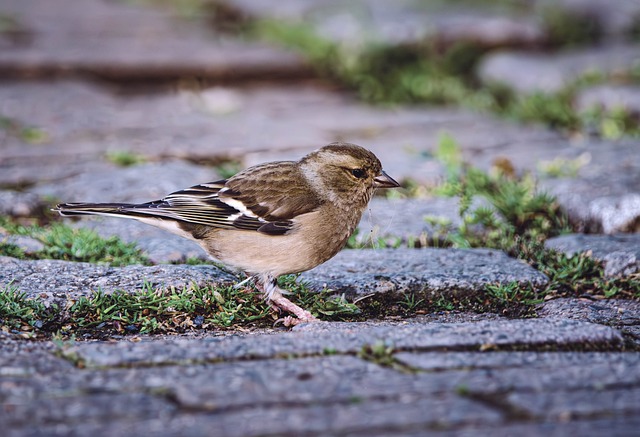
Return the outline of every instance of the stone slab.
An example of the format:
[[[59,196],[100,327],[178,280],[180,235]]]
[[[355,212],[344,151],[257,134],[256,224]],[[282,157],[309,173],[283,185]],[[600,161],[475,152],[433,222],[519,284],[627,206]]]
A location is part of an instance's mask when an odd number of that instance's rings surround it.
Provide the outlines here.
[[[640,354],[617,352],[573,352],[503,351],[469,352],[441,351],[439,352],[400,352],[394,355],[396,359],[409,366],[427,372],[433,372],[453,370],[508,369],[534,369],[538,372],[590,366],[597,367],[617,366],[632,368],[640,361]],[[577,381],[567,381],[563,388],[573,387]]]
[[[499,251],[487,249],[401,249],[368,249],[343,251],[324,264],[302,274],[301,278],[314,286],[322,285],[336,292],[351,297],[365,296],[371,293],[383,293],[399,297],[410,294],[434,296],[441,293],[459,295],[477,293],[482,287],[488,284],[517,282],[521,284],[530,284],[535,288],[544,287],[548,280],[546,276],[532,268],[522,261],[511,258]]]
[[[536,7],[533,9],[544,11],[545,8],[549,8],[550,12],[563,13],[580,20],[587,20],[601,33],[600,37],[605,40],[610,40],[617,41],[630,39],[635,25],[640,14],[640,5],[637,1],[617,0],[536,0],[532,2]]]
[[[455,417],[458,412],[466,413],[469,422],[496,422],[496,414],[487,408],[464,399],[448,396],[443,400],[427,399],[410,403],[396,403],[385,401],[374,401],[361,404],[333,405],[319,405],[310,407],[288,406],[275,406],[271,408],[259,408],[214,414],[185,413],[174,415],[166,415],[157,419],[140,418],[121,422],[92,423],[87,421],[76,424],[72,423],[46,424],[33,427],[34,433],[17,433],[8,435],[93,435],[97,436],[118,435],[124,432],[134,435],[204,437],[213,434],[226,437],[263,436],[266,431],[272,431],[274,435],[333,435],[345,433],[367,433],[372,429],[434,429],[451,428],[465,423],[465,418]]]
[[[112,202],[141,203],[161,199],[173,192],[198,184],[222,179],[213,168],[178,160],[163,162],[150,162],[124,167],[108,163],[101,168],[80,173],[52,183],[45,183],[33,188],[30,192],[49,199],[57,199],[61,202]]]
[[[126,342],[110,343],[78,343],[66,352],[82,359],[87,367],[142,367],[158,365],[200,363],[248,359],[260,359],[330,354],[356,354],[366,345],[386,345],[395,351],[468,349],[477,351],[489,347],[509,349],[515,347],[583,348],[585,344],[606,348],[619,348],[623,342],[621,334],[612,328],[574,320],[548,319],[496,320],[461,323],[421,323],[419,318],[408,322],[328,322],[300,325],[285,335],[272,333],[191,339],[174,338],[157,340],[150,339],[135,343]]]
[[[463,385],[472,394],[480,395],[525,392],[541,393],[568,392],[581,389],[614,390],[624,385],[635,386],[640,376],[636,368],[640,359],[640,354],[620,352],[491,352],[462,354],[450,353],[441,354],[415,352],[395,354],[398,360],[429,375],[437,375],[447,372],[453,377],[458,376],[465,381],[457,381],[457,385]],[[610,405],[599,405],[601,410],[607,410]]]
[[[321,435],[421,435],[426,430],[459,435],[473,429],[502,430],[526,425],[526,429],[536,429],[544,424],[552,429],[592,418],[618,417],[617,427],[629,426],[622,413],[634,418],[638,411],[634,388],[640,380],[639,353],[608,352],[508,352],[509,347],[554,348],[582,348],[587,342],[605,348],[620,348],[619,333],[611,328],[582,322],[563,320],[510,320],[441,324],[416,319],[406,322],[329,323],[299,326],[292,331],[183,338],[137,338],[133,341],[54,343],[17,342],[10,334],[0,334],[0,385],[2,392],[0,415],[7,435],[119,435],[124,434],[200,436],[208,435],[239,436],[316,434]],[[394,359],[406,367],[387,367],[355,356],[364,345],[386,344]],[[506,350],[484,352],[490,344]],[[463,346],[467,351],[450,351]]]
[[[107,293],[117,290],[132,292],[143,289],[146,282],[154,288],[158,287],[162,288],[175,287],[179,288],[188,287],[194,284],[228,284],[236,282],[236,277],[213,266],[205,265],[198,266],[170,265],[145,266],[133,265],[122,267],[115,267],[86,263],[79,263],[55,260],[20,260],[8,257],[0,257],[0,287],[10,286],[26,293],[27,297],[39,297],[48,304],[55,303],[64,308],[67,302],[83,296],[89,296],[92,292],[100,290]]]
[[[16,217],[32,217],[37,215],[43,206],[42,203],[42,199],[34,193],[23,193],[11,190],[0,190],[0,215],[6,215]]]
[[[293,0],[281,1],[276,5],[270,5],[254,0],[227,0],[225,5],[235,9],[237,13],[255,19],[283,21],[296,24],[303,24],[325,39],[352,48],[361,48],[377,44],[390,46],[415,45],[427,42],[435,43],[442,47],[448,47],[463,43],[474,44],[483,48],[531,46],[543,43],[547,38],[541,22],[530,14],[520,13],[515,9],[492,7],[488,5],[466,5],[462,7],[441,2],[422,2],[414,0],[402,0],[391,3],[382,1],[352,1],[346,6],[340,1],[315,1],[297,2]]]
[[[393,246],[410,243],[417,247],[432,246],[437,247],[438,243],[443,244],[448,232],[459,227],[462,223],[459,213],[459,203],[457,199],[440,197],[396,199],[387,199],[374,197],[371,201],[360,222],[356,239],[359,243],[380,248],[380,240],[384,241],[386,245]]]
[[[0,244],[13,245],[17,246],[25,252],[25,254],[35,254],[45,248],[44,243],[37,239],[32,237],[20,235],[7,234],[0,230]]]
[[[597,323],[610,326],[633,326],[640,325],[640,302],[631,300],[615,299],[600,300],[596,301],[585,299],[558,298],[540,304],[537,309],[537,314],[541,317],[564,318],[580,320],[585,320],[593,323]]]
[[[521,51],[505,51],[492,53],[484,57],[480,62],[477,72],[481,80],[486,83],[502,83],[521,93],[545,92],[550,93],[557,92],[574,82],[586,73],[598,72],[607,75],[623,74],[631,71],[640,64],[640,46],[635,45],[617,44],[600,47],[564,50],[556,53],[532,53]]]
[[[637,232],[640,218],[640,156],[637,152],[637,142],[628,139],[617,141],[586,141],[573,144],[566,143],[558,148],[557,157],[567,160],[567,166],[572,162],[582,161],[587,163],[580,167],[576,177],[544,178],[539,182],[539,188],[556,196],[562,207],[568,215],[576,231],[583,232],[613,234],[621,232]]]
[[[577,390],[569,392],[540,394],[536,393],[510,393],[505,399],[516,408],[528,411],[533,417],[549,419],[561,420],[567,417],[591,417],[600,415],[623,416],[631,416],[640,413],[640,389],[636,388],[617,388],[619,389],[599,390],[596,395],[596,399],[589,398],[595,394],[589,389]]]
[[[568,420],[544,421],[520,423],[512,423],[497,427],[474,426],[449,432],[443,432],[442,436],[452,437],[456,436],[471,437],[478,435],[523,436],[538,436],[542,435],[550,437],[583,436],[605,436],[612,435],[630,437],[636,435],[640,420],[636,416],[619,416],[588,419],[577,418]],[[423,435],[418,432],[414,434],[404,434],[411,437]],[[375,434],[374,436],[389,436],[394,434]]]
[[[59,81],[54,82],[13,82],[0,86],[0,114],[21,126],[37,128],[45,133],[41,143],[33,144],[16,135],[5,137],[0,162],[0,180],[5,185],[33,185],[50,180],[55,181],[84,172],[103,171],[95,166],[95,161],[102,161],[108,152],[124,151],[141,155],[152,161],[173,158],[184,159],[195,162],[218,163],[234,159],[247,166],[274,160],[297,160],[307,153],[335,140],[351,141],[369,148],[379,156],[387,172],[399,180],[408,179],[433,185],[443,179],[443,168],[432,156],[442,134],[450,132],[460,145],[464,158],[483,168],[488,168],[496,157],[512,155],[515,168],[532,168],[537,160],[556,158],[562,136],[541,127],[515,125],[506,121],[468,111],[443,108],[414,107],[406,108],[371,107],[358,102],[351,96],[311,85],[210,88],[198,92],[185,90],[173,93],[119,97],[102,88],[77,82]],[[62,113],[54,109],[61,106],[68,108]]]
[[[475,293],[487,284],[518,282],[538,288],[544,287],[548,280],[546,276],[521,261],[509,257],[499,251],[483,249],[363,249],[343,251],[327,263],[301,275],[302,280],[306,281],[313,289],[327,288],[350,299],[374,293],[383,293],[386,298],[402,298],[407,294],[457,296]],[[235,281],[235,277],[210,266],[171,265],[112,267],[100,265],[51,260],[25,261],[6,257],[2,259],[2,285],[10,283],[31,295],[46,292],[58,295],[66,291],[84,293],[101,288],[107,292],[117,288],[131,290],[141,288],[144,278],[158,285],[185,286],[193,281],[202,282],[207,277],[215,282]]]
[[[570,256],[581,253],[587,253],[595,259],[603,262],[606,276],[611,277],[631,275],[640,271],[640,234],[597,235],[585,234],[572,234],[551,238],[545,242],[545,247],[557,250]]]
[[[604,84],[602,85],[586,88],[581,90],[576,97],[575,102],[576,109],[582,112],[594,110],[603,110],[608,112],[620,110],[623,110],[635,117],[640,116],[640,87],[632,85],[620,85]]]
[[[128,243],[134,243],[153,264],[183,263],[192,259],[199,259],[203,261],[211,261],[210,257],[196,242],[163,230],[159,228],[129,219],[123,219],[108,217],[97,217],[93,218],[85,218],[70,225],[74,227],[91,229],[104,238],[115,236]]]
[[[123,80],[173,79],[183,77],[201,77],[215,79],[236,80],[250,78],[309,75],[309,70],[298,55],[260,43],[244,41],[213,32],[203,23],[180,19],[166,9],[154,8],[138,3],[89,0],[80,2],[73,0],[33,0],[26,3],[20,0],[5,0],[2,5],[2,13],[13,19],[22,30],[23,37],[18,39],[1,38],[3,48],[0,52],[0,75],[7,77],[34,77],[84,75]]]

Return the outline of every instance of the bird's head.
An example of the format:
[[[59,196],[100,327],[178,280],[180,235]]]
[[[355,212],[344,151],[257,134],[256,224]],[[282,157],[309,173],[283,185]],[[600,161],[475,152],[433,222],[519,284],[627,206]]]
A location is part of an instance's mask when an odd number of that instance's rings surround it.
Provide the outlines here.
[[[350,143],[336,142],[328,145],[303,157],[300,162],[302,170],[306,177],[314,183],[321,185],[329,200],[335,202],[338,198],[358,204],[368,202],[376,188],[392,188],[400,186],[397,182],[385,173],[379,160],[372,152],[362,147]]]

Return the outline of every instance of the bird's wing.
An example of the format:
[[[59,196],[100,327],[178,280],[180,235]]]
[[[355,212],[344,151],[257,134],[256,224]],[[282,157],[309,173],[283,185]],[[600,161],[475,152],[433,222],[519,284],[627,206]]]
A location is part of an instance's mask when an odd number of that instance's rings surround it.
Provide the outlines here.
[[[254,215],[269,222],[288,221],[298,216],[318,209],[323,202],[293,162],[274,162],[245,170],[229,179],[219,193],[220,200],[230,205],[246,211],[249,216]]]
[[[304,178],[295,177],[295,167],[283,166],[281,162],[276,172],[270,172],[271,166],[267,165],[240,173],[229,180],[222,180],[198,185],[170,194],[161,200],[137,205],[133,205],[120,209],[134,215],[163,217],[193,224],[232,229],[254,230],[271,235],[283,235],[292,228],[296,216],[316,210],[321,203]]]

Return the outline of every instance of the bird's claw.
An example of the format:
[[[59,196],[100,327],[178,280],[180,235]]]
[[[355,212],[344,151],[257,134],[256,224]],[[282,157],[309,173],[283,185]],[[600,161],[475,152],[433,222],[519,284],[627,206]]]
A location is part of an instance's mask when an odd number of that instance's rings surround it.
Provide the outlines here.
[[[290,316],[286,316],[276,320],[273,325],[274,327],[280,324],[285,327],[293,327],[303,323],[318,322],[319,320],[314,317],[311,319],[302,319]]]
[[[281,324],[285,327],[291,327],[295,326],[300,323],[301,323],[301,320],[293,317],[291,316],[287,316],[280,318],[275,321],[273,327],[277,326]]]

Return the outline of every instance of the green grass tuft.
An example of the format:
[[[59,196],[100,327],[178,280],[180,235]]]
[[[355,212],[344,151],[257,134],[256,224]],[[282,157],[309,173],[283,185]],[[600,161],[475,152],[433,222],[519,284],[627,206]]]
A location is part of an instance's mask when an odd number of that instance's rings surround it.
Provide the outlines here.
[[[130,151],[118,150],[113,151],[106,152],[106,159],[110,162],[119,166],[123,167],[127,167],[139,164],[146,162],[146,158],[142,155]]]
[[[55,223],[45,229],[37,229],[30,233],[45,245],[44,249],[37,253],[36,257],[71,261],[86,262],[119,266],[135,264],[149,264],[148,260],[136,246],[135,243],[124,243],[117,237],[102,238],[95,231],[87,229],[75,229],[63,224]]]
[[[135,264],[149,264],[148,260],[139,248],[133,243],[126,243],[115,236],[104,238],[100,237],[95,231],[87,229],[76,229],[62,223],[53,223],[45,228],[37,225],[25,226],[16,223],[5,217],[0,217],[0,228],[8,233],[28,236],[36,239],[44,244],[44,248],[38,252],[27,254],[20,248],[12,244],[0,242],[0,254],[25,259],[56,259],[69,261],[86,262],[119,266]]]
[[[15,287],[10,284],[0,289],[0,325],[9,329],[24,331],[30,331],[35,328],[40,329],[52,321],[58,313],[58,309],[54,306],[47,308],[41,300],[37,298],[28,298],[26,293],[20,291]]]

